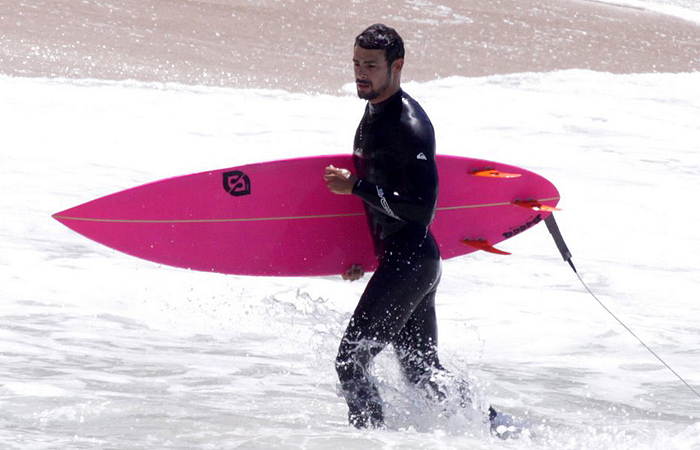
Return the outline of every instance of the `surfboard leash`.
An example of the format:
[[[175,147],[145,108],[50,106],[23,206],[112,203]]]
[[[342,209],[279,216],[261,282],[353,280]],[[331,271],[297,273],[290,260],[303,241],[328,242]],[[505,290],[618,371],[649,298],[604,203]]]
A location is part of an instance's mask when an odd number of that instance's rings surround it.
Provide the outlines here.
[[[597,301],[600,306],[634,337],[645,348],[659,361],[679,379],[686,387],[692,391],[694,395],[700,398],[700,393],[695,389],[668,364],[640,338],[620,319],[604,304],[588,286],[579,274],[572,261],[572,255],[567,246],[552,213],[544,221],[549,231],[553,238],[562,257],[571,267],[579,280],[589,294]]]

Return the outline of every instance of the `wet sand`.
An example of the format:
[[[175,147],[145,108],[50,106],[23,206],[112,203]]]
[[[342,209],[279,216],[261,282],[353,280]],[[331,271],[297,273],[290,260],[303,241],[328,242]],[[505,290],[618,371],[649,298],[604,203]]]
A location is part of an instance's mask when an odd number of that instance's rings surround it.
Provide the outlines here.
[[[272,88],[300,92],[337,93],[342,85],[352,81],[350,61],[354,37],[368,25],[380,21],[396,28],[406,41],[407,61],[403,80],[423,81],[454,75],[471,76],[578,68],[619,73],[700,71],[700,25],[640,9],[579,0],[505,0],[483,1],[446,0],[403,0],[381,4],[364,0],[338,0],[323,2],[304,0],[199,0],[31,0],[0,3],[0,73],[16,76],[93,78],[117,80],[126,79],[222,86]]]

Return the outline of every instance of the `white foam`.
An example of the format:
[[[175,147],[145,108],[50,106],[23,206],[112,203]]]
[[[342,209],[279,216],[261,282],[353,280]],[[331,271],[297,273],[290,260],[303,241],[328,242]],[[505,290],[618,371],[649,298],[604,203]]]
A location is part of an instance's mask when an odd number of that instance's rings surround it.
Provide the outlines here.
[[[696,0],[584,0],[589,1],[603,3],[624,7],[628,7],[656,12],[700,24],[700,3]]]

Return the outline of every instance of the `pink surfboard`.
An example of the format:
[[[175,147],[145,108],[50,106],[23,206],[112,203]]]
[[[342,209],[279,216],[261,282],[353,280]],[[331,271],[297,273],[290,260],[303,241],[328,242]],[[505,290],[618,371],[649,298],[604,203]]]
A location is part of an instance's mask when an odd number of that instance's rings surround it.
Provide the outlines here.
[[[375,270],[377,264],[361,201],[357,196],[332,194],[326,188],[323,176],[328,165],[353,168],[351,155],[335,155],[267,162],[170,178],[115,193],[57,213],[53,217],[71,229],[95,241],[122,252],[157,263],[195,270],[232,274],[266,276],[304,276],[342,274],[353,264],[359,264],[367,271]],[[481,249],[492,251],[495,244],[523,232],[546,218],[560,198],[556,188],[543,177],[523,169],[494,162],[461,157],[440,155],[437,159],[440,182],[438,208],[432,229],[445,259],[462,255]]]

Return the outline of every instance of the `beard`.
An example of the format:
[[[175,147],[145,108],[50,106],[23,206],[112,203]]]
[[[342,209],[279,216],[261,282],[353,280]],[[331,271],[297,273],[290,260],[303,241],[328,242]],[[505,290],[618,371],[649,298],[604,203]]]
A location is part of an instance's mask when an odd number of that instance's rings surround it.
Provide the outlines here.
[[[392,77],[390,69],[387,74],[387,78],[384,84],[375,89],[372,83],[367,81],[363,83],[368,84],[369,90],[367,91],[361,91],[358,85],[357,90],[357,94],[360,99],[367,100],[372,100],[380,96],[386,92],[391,87]],[[360,80],[356,80],[356,83],[360,83]]]

